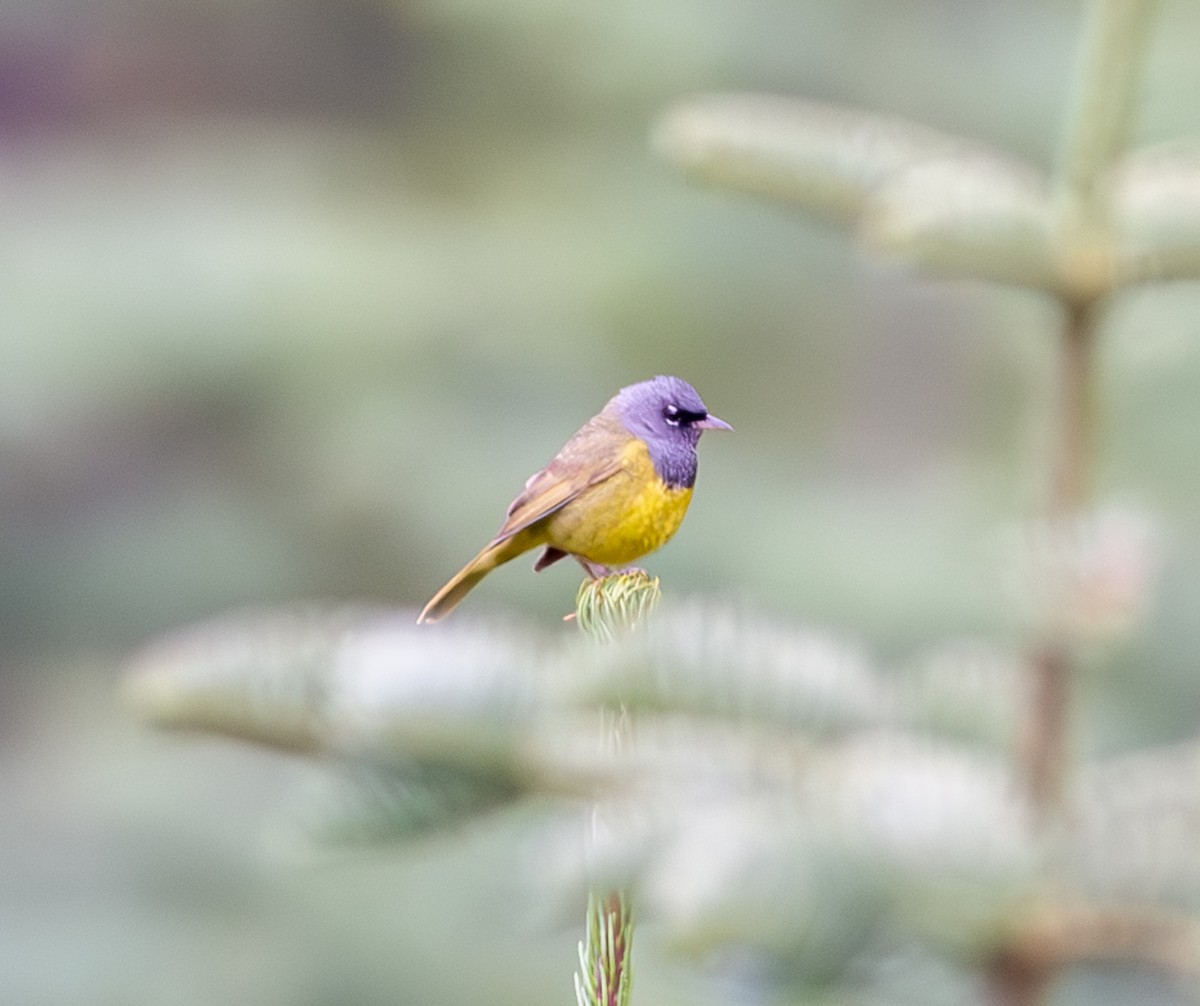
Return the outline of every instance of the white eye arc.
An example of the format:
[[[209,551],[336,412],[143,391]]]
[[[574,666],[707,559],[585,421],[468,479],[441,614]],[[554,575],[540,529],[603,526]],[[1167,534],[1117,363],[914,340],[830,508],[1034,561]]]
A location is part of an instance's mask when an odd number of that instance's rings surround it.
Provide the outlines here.
[[[680,425],[680,410],[674,405],[667,405],[664,410],[663,416],[667,424],[672,426],[676,426]]]

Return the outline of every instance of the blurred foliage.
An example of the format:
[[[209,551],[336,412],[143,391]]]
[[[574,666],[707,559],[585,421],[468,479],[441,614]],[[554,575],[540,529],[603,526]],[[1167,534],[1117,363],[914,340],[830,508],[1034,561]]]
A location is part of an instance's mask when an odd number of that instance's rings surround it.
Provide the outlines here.
[[[1053,159],[1082,9],[1078,3],[806,2],[581,4],[530,0],[156,4],[46,0],[0,9],[0,690],[3,880],[0,999],[15,1002],[418,1002],[563,1001],[576,937],[513,870],[543,855],[529,840],[529,762],[513,757],[502,785],[445,756],[469,736],[488,764],[561,688],[585,705],[620,695],[654,713],[703,719],[721,677],[721,627],[740,626],[758,676],[726,699],[751,722],[809,731],[832,745],[814,778],[890,770],[919,781],[924,758],[949,757],[963,774],[963,801],[1004,801],[986,755],[1010,736],[1011,647],[1028,617],[1011,591],[1006,532],[1037,498],[1049,390],[1052,308],[1035,295],[960,284],[930,288],[859,258],[847,241],[736,200],[690,192],[653,160],[645,136],[663,106],[692,91],[729,87],[812,95],[922,120],[1042,165]],[[630,660],[597,654],[564,685],[554,637],[535,660],[457,668],[488,702],[505,697],[506,731],[488,704],[458,710],[451,739],[440,734],[447,691],[431,693],[436,720],[402,734],[425,745],[381,776],[361,738],[390,736],[386,719],[330,735],[309,720],[369,603],[418,602],[493,530],[505,500],[620,385],[662,370],[687,376],[739,433],[704,445],[699,490],[684,532],[648,564],[672,594],[720,592],[753,610],[633,641]],[[1179,809],[1195,731],[1200,479],[1190,459],[1200,418],[1199,295],[1184,285],[1125,296],[1105,319],[1102,398],[1108,407],[1099,488],[1159,542],[1158,588],[1118,637],[1092,651],[1076,717],[1080,758],[1156,746],[1085,772],[1079,786],[1123,795],[1118,806],[1088,798],[1082,828],[1115,836],[1084,872],[1090,881],[1153,887],[1156,855],[1177,864],[1188,815],[1139,831],[1155,804]],[[157,631],[231,608],[302,598],[354,604],[256,630],[252,650],[217,654],[233,688],[251,678],[265,688],[250,705],[205,692],[212,712],[274,710],[231,733],[307,751],[331,745],[329,776],[274,753],[147,735],[114,705],[120,654]],[[637,998],[664,1003],[761,1002],[778,962],[726,946],[701,971],[678,968],[660,951],[680,933],[640,926]],[[1163,2],[1134,139],[1148,145],[1195,133],[1197,8]],[[296,872],[277,856],[308,848],[291,829],[258,841],[265,810],[294,785],[309,794],[295,815],[310,833],[377,840],[403,816],[417,837],[449,819],[490,810],[489,822],[385,856],[347,856]],[[850,964],[866,1001],[961,1002],[973,980],[959,965],[886,940]],[[1167,243],[1195,210],[1171,180],[1189,159],[1162,147],[1126,164],[1115,189]],[[563,566],[534,577],[513,565],[483,584],[471,604],[557,621],[576,586]],[[852,890],[858,864],[833,863],[819,834],[791,847],[797,895]],[[1060,993],[1063,1002],[1183,997],[1173,986],[1079,971]],[[813,957],[875,937],[870,906],[813,922]],[[666,918],[689,918],[688,847],[680,834],[657,875]],[[880,699],[903,729],[898,755],[878,765],[868,739],[838,748],[847,724],[870,728]],[[358,650],[344,665],[367,676],[354,688],[387,684],[387,662]],[[937,730],[951,750],[911,751],[902,736]],[[502,658],[516,629],[496,629],[485,650]],[[718,661],[691,659],[705,639]]]
[[[742,946],[775,967],[774,981],[803,996],[831,986],[852,997],[862,992],[858,962],[886,960],[897,946],[970,972],[1012,941],[1049,962],[1127,961],[1178,976],[1181,995],[1196,978],[1200,890],[1200,749],[1194,741],[1097,761],[1070,788],[1066,826],[1044,833],[1014,787],[1005,741],[996,742],[995,715],[1018,704],[1000,654],[942,653],[934,663],[885,673],[850,646],[726,606],[665,604],[644,626],[594,647],[593,640],[504,631],[466,615],[433,630],[415,625],[415,610],[345,620],[308,615],[310,634],[325,626],[323,661],[314,664],[309,637],[279,631],[280,615],[245,614],[175,635],[143,653],[130,678],[130,694],[142,715],[161,726],[210,730],[320,755],[331,770],[320,797],[292,811],[288,848],[316,854],[324,844],[363,849],[491,819],[506,806],[520,830],[525,854],[509,858],[497,883],[515,886],[565,926],[597,887],[627,888],[663,946],[696,961]],[[619,744],[595,714],[599,708],[621,717]],[[992,695],[971,692],[973,664],[985,670]],[[941,723],[946,708],[958,714],[948,731]],[[880,987],[880,1001],[904,1001]],[[229,659],[259,652],[270,660]]]

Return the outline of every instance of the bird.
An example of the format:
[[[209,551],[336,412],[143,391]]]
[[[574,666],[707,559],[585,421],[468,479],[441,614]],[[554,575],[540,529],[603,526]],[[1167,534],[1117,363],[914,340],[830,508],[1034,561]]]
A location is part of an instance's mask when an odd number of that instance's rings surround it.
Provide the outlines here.
[[[697,443],[704,430],[732,430],[732,425],[710,414],[694,387],[679,377],[660,375],[621,389],[597,415],[582,426],[546,466],[532,475],[510,505],[497,535],[435,594],[420,613],[418,623],[433,623],[449,614],[486,575],[499,566],[537,547],[544,549],[532,568],[537,572],[570,555],[576,559],[591,579],[598,579],[662,547],[679,528],[692,497],[697,470]]]

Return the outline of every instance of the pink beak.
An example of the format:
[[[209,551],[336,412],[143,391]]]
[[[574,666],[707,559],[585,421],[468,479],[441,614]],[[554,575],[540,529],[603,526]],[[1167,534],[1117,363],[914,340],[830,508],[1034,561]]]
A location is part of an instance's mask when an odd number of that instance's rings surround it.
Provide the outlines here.
[[[732,431],[733,427],[726,422],[710,414],[703,419],[693,424],[695,428],[706,430],[723,430]]]

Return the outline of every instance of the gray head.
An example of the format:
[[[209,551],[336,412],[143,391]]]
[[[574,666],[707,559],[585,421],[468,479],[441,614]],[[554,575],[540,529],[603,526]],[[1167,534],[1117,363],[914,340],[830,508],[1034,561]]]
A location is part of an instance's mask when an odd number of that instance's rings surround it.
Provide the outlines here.
[[[622,389],[610,403],[628,430],[646,442],[658,474],[672,487],[690,487],[694,484],[697,466],[696,445],[704,429],[733,429],[730,425],[710,414],[693,386],[677,377],[661,376]]]

